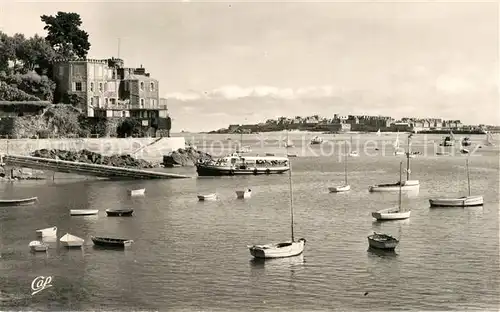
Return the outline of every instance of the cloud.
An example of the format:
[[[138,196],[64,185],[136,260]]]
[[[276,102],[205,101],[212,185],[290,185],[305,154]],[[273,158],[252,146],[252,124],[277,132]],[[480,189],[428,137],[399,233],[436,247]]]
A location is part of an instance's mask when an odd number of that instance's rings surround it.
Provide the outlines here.
[[[229,85],[203,92],[198,92],[190,90],[186,92],[179,92],[168,94],[166,95],[167,99],[173,99],[183,101],[190,101],[204,99],[222,99],[233,100],[247,98],[268,98],[292,100],[295,99],[307,99],[331,97],[340,92],[342,92],[342,90],[333,86],[312,86],[296,88],[281,88],[270,86],[262,86],[244,87],[233,85]]]

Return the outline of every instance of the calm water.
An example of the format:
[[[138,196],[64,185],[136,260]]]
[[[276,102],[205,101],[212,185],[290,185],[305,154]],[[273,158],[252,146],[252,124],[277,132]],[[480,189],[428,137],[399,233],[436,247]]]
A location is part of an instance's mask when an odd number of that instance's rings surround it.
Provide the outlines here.
[[[413,211],[410,220],[376,223],[370,216],[370,211],[397,205],[397,193],[368,193],[369,184],[397,181],[399,172],[398,156],[365,156],[349,159],[349,178],[352,190],[345,194],[329,194],[326,187],[343,181],[343,163],[331,156],[293,158],[293,181],[296,237],[306,237],[307,243],[303,256],[262,262],[252,262],[246,245],[256,243],[264,243],[289,239],[290,229],[288,175],[204,178],[178,180],[113,182],[60,180],[43,182],[2,183],[2,198],[39,196],[39,203],[33,206],[1,208],[0,309],[75,310],[257,310],[338,310],[363,311],[412,309],[417,310],[459,310],[472,309],[491,311],[499,309],[499,176],[498,149],[484,148],[479,156],[470,157],[472,192],[484,195],[484,207],[429,209],[428,198],[434,196],[454,196],[467,192],[464,156],[441,157],[423,156],[412,160],[413,178],[421,180],[420,192],[403,197],[403,205]],[[59,238],[67,232],[87,239],[83,250],[67,250],[52,242],[48,254],[31,254],[27,243],[36,238],[34,229],[56,225]],[[368,251],[367,235],[375,231],[387,232],[402,238],[395,254],[381,254]],[[89,235],[108,235],[133,239],[135,243],[126,251],[94,249]],[[31,281],[40,275],[53,277],[53,286],[31,297]],[[107,218],[104,209],[132,206],[135,210],[132,218]],[[69,217],[70,208],[100,209],[99,215],[91,217]],[[145,186],[147,195],[142,198],[127,198],[126,189]],[[214,202],[197,202],[196,194],[218,192],[220,199]],[[234,191],[248,187],[254,192],[251,199],[237,200]],[[194,168],[179,168],[171,171],[195,175]],[[415,149],[423,148],[425,142],[415,140]]]

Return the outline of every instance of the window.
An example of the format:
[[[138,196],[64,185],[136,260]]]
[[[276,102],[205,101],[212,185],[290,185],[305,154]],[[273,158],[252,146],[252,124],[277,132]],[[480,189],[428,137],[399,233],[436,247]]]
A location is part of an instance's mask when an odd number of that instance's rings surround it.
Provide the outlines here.
[[[141,98],[140,101],[140,107],[143,108],[144,108],[144,99]]]
[[[124,89],[125,91],[129,91],[129,84],[127,80],[125,83],[124,81]]]
[[[125,111],[122,111],[122,117],[126,117],[126,115]]]
[[[150,85],[150,91],[154,91],[154,82],[151,82]]]
[[[92,97],[90,97],[90,105],[93,106],[94,104],[94,98]]]
[[[75,85],[75,91],[82,91],[82,82],[76,82]]]
[[[109,105],[108,98],[104,98],[104,102],[107,107],[108,103]]]
[[[140,83],[140,87],[141,91],[144,91],[144,82],[141,81]]]
[[[104,86],[104,91],[108,91],[108,85],[105,81]]]
[[[116,103],[116,99],[115,98],[111,98],[109,99],[110,103],[110,104],[115,105]]]
[[[99,91],[102,92],[103,90],[103,84],[101,83],[99,83]]]

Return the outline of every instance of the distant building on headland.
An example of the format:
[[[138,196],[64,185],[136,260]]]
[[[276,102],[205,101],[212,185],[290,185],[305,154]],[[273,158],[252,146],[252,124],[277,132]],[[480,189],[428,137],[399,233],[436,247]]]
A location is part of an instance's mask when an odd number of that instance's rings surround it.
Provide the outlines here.
[[[142,126],[163,129],[165,125],[168,114],[166,99],[159,98],[159,81],[151,77],[142,66],[138,68],[125,68],[123,59],[112,58],[104,60],[86,59],[68,61],[64,60],[57,62],[54,66],[54,77],[57,83],[56,95],[61,98],[74,95],[78,100],[77,107],[88,117],[135,117],[141,120]]]

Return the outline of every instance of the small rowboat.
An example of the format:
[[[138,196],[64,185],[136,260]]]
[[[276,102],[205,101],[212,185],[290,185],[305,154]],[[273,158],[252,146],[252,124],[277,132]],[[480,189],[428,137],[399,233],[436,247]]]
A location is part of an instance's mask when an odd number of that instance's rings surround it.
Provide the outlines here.
[[[84,239],[78,237],[68,233],[61,237],[60,240],[61,244],[66,247],[70,248],[73,247],[77,247],[81,248],[84,242]]]
[[[30,250],[34,252],[46,252],[48,249],[48,245],[42,242],[38,241],[31,241],[29,244]]]
[[[375,232],[375,233],[369,236],[368,237],[369,247],[372,248],[390,250],[394,250],[397,246],[399,242],[399,240],[389,235]]]
[[[200,202],[201,201],[212,200],[216,200],[217,198],[217,197],[216,193],[212,193],[212,194],[203,195],[199,195],[197,196]]]
[[[252,193],[251,189],[247,189],[247,190],[240,191],[236,191],[237,198],[240,199],[249,198],[251,197],[251,193]]]
[[[52,227],[41,229],[37,229],[36,232],[38,237],[42,237],[55,236],[57,235],[57,227],[55,226],[53,227]]]
[[[145,188],[141,188],[143,189],[129,190],[128,189],[128,194],[131,196],[141,196],[145,194]]]
[[[119,216],[117,217],[124,216],[132,216],[132,215],[134,211],[133,209],[106,209],[106,212],[107,216]]]
[[[34,203],[37,201],[37,197],[30,197],[32,198],[18,199],[0,199],[0,206],[10,206],[29,205]]]
[[[70,215],[73,216],[83,216],[94,215],[98,214],[99,210],[87,209],[73,209],[71,210],[70,211]]]
[[[133,240],[125,239],[113,238],[103,237],[99,237],[91,236],[92,242],[93,240],[94,245],[98,246],[116,248],[124,248],[130,246],[133,242]]]

